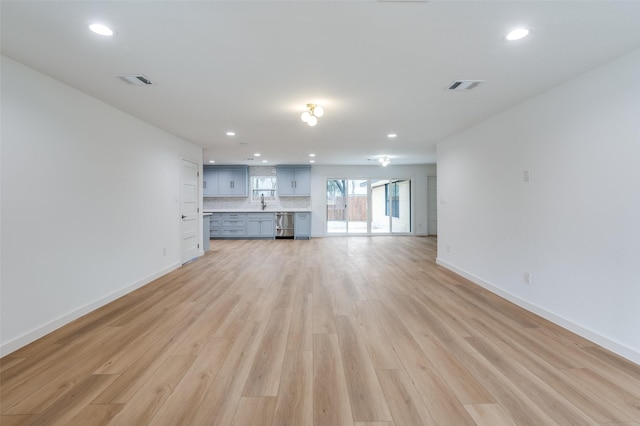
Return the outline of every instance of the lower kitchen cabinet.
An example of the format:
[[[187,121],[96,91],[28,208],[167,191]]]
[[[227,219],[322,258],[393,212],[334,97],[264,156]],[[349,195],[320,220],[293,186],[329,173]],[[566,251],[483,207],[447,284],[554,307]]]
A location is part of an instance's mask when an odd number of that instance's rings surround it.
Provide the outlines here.
[[[274,213],[247,213],[247,237],[261,237],[274,238],[275,234],[274,217]]]
[[[211,223],[210,228],[210,238],[228,238],[232,239],[253,238],[275,238],[275,221],[273,213],[213,213],[210,219]]]
[[[246,213],[223,213],[221,217],[221,237],[231,237],[238,238],[246,236]]]
[[[210,235],[208,235],[208,233],[210,234],[210,215],[206,214],[207,215],[203,215],[203,251],[206,252],[210,250]]]
[[[216,238],[221,236],[221,216],[223,216],[219,213],[212,213],[210,217],[210,238]]]
[[[311,212],[296,212],[294,215],[294,239],[310,239],[311,229]]]
[[[210,218],[210,238],[218,238],[223,237],[240,238],[246,236],[246,214],[240,213],[213,213]]]

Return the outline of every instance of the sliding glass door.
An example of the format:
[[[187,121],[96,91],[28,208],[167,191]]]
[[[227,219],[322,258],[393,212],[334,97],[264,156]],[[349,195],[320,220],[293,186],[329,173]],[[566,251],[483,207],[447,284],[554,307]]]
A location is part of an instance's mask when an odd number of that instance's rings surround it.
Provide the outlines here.
[[[411,179],[346,179],[327,179],[327,233],[358,234],[378,234],[411,233]]]
[[[347,233],[347,179],[327,179],[327,199],[326,203],[327,211],[327,233]]]
[[[368,219],[368,199],[367,194],[368,184],[368,180],[346,179],[329,179],[327,182],[327,233],[367,233]]]
[[[407,179],[402,180],[391,180],[388,185],[388,212],[391,219],[391,233],[406,233],[411,232],[411,205],[410,201],[411,187],[411,182]]]
[[[391,221],[388,212],[388,189],[389,179],[377,180],[372,181],[371,189],[372,207],[372,224],[371,229],[372,233],[389,233],[391,229]]]
[[[347,219],[348,217],[347,230],[348,233],[367,233],[368,219],[368,199],[367,194],[368,184],[368,180],[347,180]]]

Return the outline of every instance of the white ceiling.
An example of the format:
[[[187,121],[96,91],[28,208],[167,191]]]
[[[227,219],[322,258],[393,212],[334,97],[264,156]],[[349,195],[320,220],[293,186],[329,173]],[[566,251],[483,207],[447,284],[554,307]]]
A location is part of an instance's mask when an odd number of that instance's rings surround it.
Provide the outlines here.
[[[2,53],[137,117],[205,148],[205,162],[260,165],[263,158],[271,164],[307,163],[309,153],[316,153],[316,164],[372,165],[377,157],[386,153],[394,164],[436,163],[435,142],[640,46],[640,1],[442,1],[420,2],[331,1],[1,1]],[[326,113],[314,129],[301,122],[299,116],[308,101],[323,104]],[[486,80],[483,85],[468,93],[450,93],[444,90],[455,79]],[[113,76],[121,74],[144,74],[158,84],[148,87],[130,86]],[[531,36],[518,42],[504,41],[505,32],[520,25],[531,29]],[[87,26],[96,21],[109,24],[117,33],[109,39],[89,32]],[[235,138],[224,135],[227,129],[237,131]],[[398,133],[396,140],[388,140],[386,133]],[[258,151],[262,157],[246,161]]]

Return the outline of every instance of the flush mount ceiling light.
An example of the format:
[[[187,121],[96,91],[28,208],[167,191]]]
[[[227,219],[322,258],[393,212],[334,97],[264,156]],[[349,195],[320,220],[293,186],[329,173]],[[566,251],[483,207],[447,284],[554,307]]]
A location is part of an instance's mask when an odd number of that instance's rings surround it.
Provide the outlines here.
[[[389,133],[388,135],[387,133],[387,137],[391,139],[392,139],[397,137],[397,134],[393,133]]]
[[[105,25],[97,23],[96,23],[89,25],[89,29],[95,33],[104,36],[111,36],[115,33],[110,28]]]
[[[388,156],[385,155],[380,157],[379,156],[378,162],[384,167],[388,166],[390,163],[390,158],[389,160]]]
[[[316,126],[319,117],[323,116],[324,111],[323,107],[315,104],[309,103],[307,106],[307,110],[302,113],[301,116],[302,121],[306,123],[311,127]]]
[[[227,131],[226,134],[228,136],[234,136],[237,134],[233,131]]]
[[[506,35],[506,40],[510,41],[514,41],[519,40],[525,37],[529,34],[529,30],[525,28],[518,28],[513,30]]]

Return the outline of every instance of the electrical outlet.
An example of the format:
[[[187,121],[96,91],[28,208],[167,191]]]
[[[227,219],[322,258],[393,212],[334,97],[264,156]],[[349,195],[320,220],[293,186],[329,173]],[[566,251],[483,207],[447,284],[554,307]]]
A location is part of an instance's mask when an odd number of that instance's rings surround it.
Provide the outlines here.
[[[163,248],[163,256],[166,256],[166,248]]]
[[[525,272],[524,275],[524,283],[528,285],[531,285],[532,283],[531,273],[529,272]]]
[[[450,251],[450,246],[448,245],[446,245],[446,252],[449,253],[450,253],[451,249]]]
[[[529,182],[530,180],[530,171],[528,170],[524,170],[523,173],[523,181],[525,182]]]

